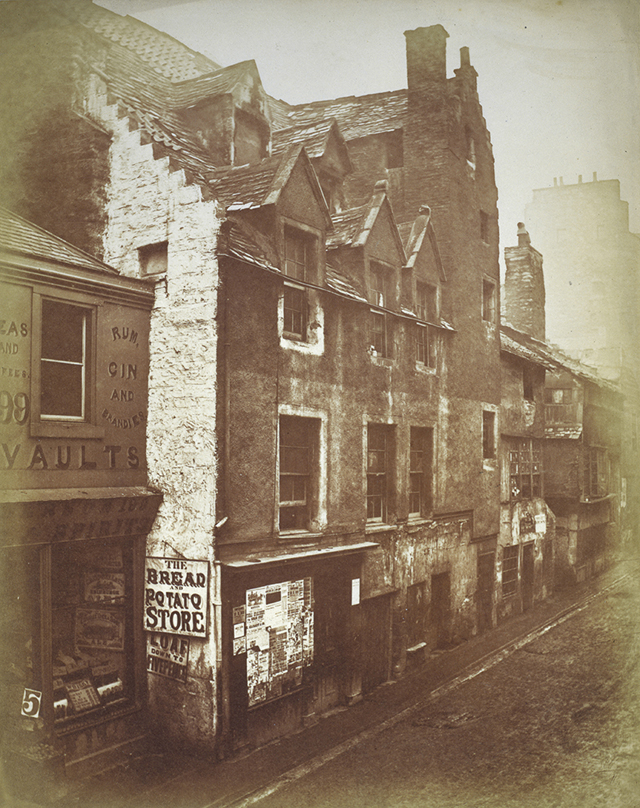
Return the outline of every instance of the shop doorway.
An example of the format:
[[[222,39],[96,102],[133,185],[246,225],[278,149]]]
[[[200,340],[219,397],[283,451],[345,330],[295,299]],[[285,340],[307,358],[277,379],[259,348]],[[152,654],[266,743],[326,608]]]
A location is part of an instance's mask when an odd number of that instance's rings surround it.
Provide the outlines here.
[[[389,680],[391,660],[391,599],[389,594],[362,601],[362,608],[363,667],[362,684],[363,692],[367,692]]]
[[[493,597],[495,577],[495,552],[479,554],[477,561],[477,580],[478,632],[482,633],[492,628],[493,622],[492,616],[493,610]]]
[[[532,542],[527,544],[523,545],[522,570],[522,597],[523,611],[527,611],[533,607],[534,582],[534,544]]]
[[[431,616],[432,624],[435,630],[436,648],[443,648],[451,644],[451,637],[450,574],[447,572],[436,575],[433,575],[431,581]]]

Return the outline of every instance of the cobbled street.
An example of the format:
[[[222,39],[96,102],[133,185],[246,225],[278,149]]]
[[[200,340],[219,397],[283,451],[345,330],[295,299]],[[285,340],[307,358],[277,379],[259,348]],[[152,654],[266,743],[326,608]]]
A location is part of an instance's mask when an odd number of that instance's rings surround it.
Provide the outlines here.
[[[260,808],[338,808],[412,808],[423,805],[432,808],[591,808],[633,808],[640,805],[640,742],[638,717],[640,628],[638,621],[640,600],[637,579],[629,576],[621,585],[595,600],[585,609],[488,670],[409,718],[360,745],[308,776],[259,802]]]

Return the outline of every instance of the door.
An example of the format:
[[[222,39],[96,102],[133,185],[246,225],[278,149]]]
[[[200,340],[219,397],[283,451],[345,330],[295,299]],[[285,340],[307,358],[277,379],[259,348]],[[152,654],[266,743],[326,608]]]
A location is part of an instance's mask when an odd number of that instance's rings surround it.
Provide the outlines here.
[[[490,552],[479,555],[477,561],[477,584],[478,632],[481,633],[492,628],[493,622],[493,596],[495,584],[495,552]]]
[[[530,610],[533,606],[534,576],[534,543],[523,544],[522,573],[522,597],[523,611]]]
[[[439,648],[447,647],[451,642],[450,574],[448,572],[435,575],[433,575],[431,581],[431,617],[432,623],[435,629],[436,641],[436,646]]]
[[[367,692],[388,680],[390,675],[391,653],[391,602],[389,594],[362,601],[362,643],[363,661],[362,690]]]

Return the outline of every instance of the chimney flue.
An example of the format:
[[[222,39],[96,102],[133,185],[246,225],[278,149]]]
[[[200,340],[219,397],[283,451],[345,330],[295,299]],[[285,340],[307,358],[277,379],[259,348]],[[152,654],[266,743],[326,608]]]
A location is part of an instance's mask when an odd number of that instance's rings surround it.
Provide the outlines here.
[[[446,40],[449,35],[440,24],[432,26],[419,28],[405,32],[406,44],[408,89],[412,91],[427,89],[435,83],[441,84],[446,82]]]

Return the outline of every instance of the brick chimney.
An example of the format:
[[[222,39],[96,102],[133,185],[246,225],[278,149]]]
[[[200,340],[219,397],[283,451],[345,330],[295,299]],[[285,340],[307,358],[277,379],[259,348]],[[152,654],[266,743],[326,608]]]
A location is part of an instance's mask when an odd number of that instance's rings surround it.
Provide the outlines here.
[[[545,293],[542,255],[531,246],[531,240],[523,222],[519,222],[517,232],[518,246],[505,248],[506,271],[503,297],[505,320],[518,330],[540,341],[545,341]]]
[[[432,87],[434,83],[442,84],[446,82],[446,40],[449,35],[442,25],[438,24],[430,27],[423,27],[405,32],[406,43],[408,88],[410,92],[422,90]]]

